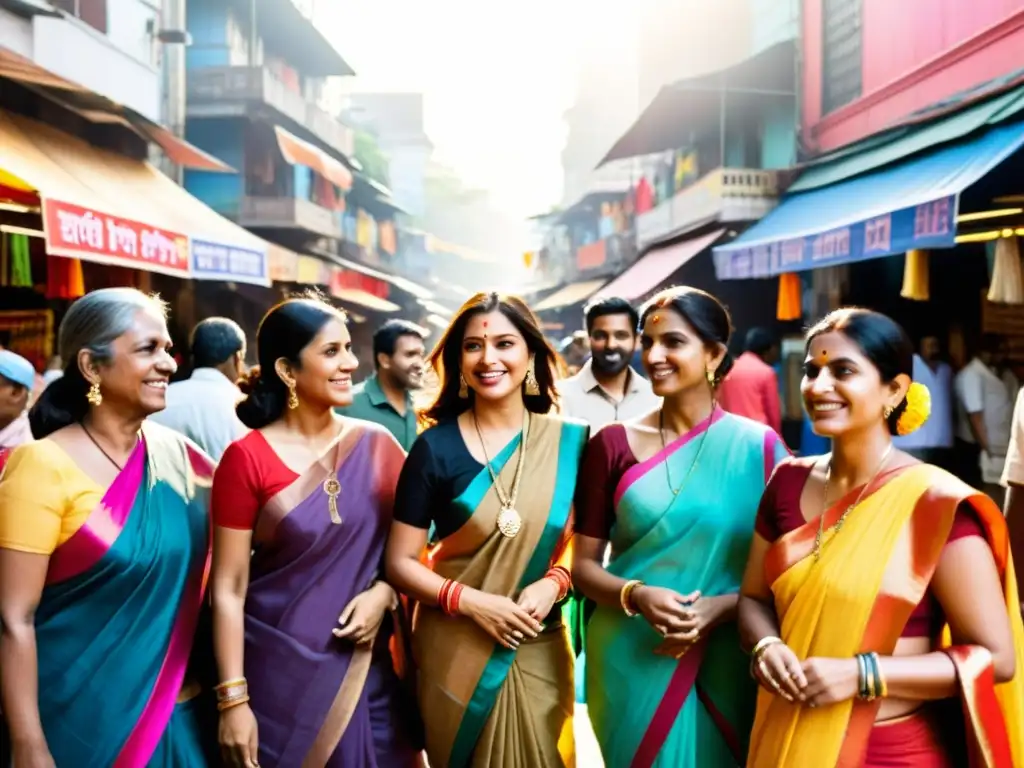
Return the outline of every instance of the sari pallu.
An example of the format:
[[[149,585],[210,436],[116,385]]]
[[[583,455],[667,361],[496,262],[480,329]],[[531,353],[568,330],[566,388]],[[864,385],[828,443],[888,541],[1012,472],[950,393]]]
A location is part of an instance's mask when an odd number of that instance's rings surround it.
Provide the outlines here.
[[[435,768],[527,768],[575,765],[572,713],[574,700],[573,656],[565,626],[549,626],[535,639],[527,639],[514,651],[497,644],[469,618],[446,616],[437,609],[419,604],[414,621],[413,646],[417,666],[420,709],[425,725],[428,759]],[[516,598],[523,588],[540,579],[563,553],[572,532],[572,502],[580,456],[589,430],[582,424],[534,414],[529,431],[524,474],[516,506],[524,521],[516,538],[506,538],[496,529],[500,504],[485,466],[461,495],[450,503],[466,522],[430,550],[429,563],[436,573],[485,592]],[[503,449],[491,464],[506,488],[511,486],[520,436]]]
[[[739,592],[760,496],[776,463],[788,453],[776,434],[758,423],[716,410],[711,417],[649,459],[630,468],[622,477],[615,492],[616,523],[612,535],[612,556],[607,568],[611,574],[688,594],[698,589],[704,598]],[[627,617],[620,609],[598,606],[587,627],[587,696],[589,712],[606,764],[611,768],[662,766],[666,768],[713,768],[742,765],[756,697],[734,623],[719,625],[678,660],[654,654],[663,639],[642,617]],[[677,490],[700,450],[700,459],[679,495],[673,495],[666,476],[666,462]]]
[[[1011,682],[995,686],[989,653],[978,647],[948,647],[948,626],[942,643],[958,670],[965,737],[972,767],[1007,768],[1024,765],[1024,634],[1005,522],[997,506],[987,497],[942,470],[927,464],[889,472],[846,519],[839,535],[831,527],[855,497],[857,489],[824,513],[826,529],[819,562],[815,565],[812,554],[818,518],[781,537],[768,552],[764,570],[774,596],[783,638],[799,658],[820,657],[848,658],[863,651],[891,655],[911,613],[925,594],[949,535],[958,505],[968,503],[980,519],[999,569],[1014,638],[1018,673]],[[800,767],[811,765],[862,766],[880,703],[854,700],[814,709],[799,706],[761,690],[748,761],[752,768]]]
[[[208,503],[213,465],[172,431],[146,423],[140,441],[125,466],[81,528],[51,554],[45,586],[36,615],[39,683],[38,698],[44,733],[56,765],[71,768],[141,768],[148,765],[182,768],[209,764],[195,712],[198,700],[176,704],[185,676],[209,569],[211,539]]]
[[[373,585],[379,574],[384,545],[391,521],[394,489],[404,454],[389,433],[373,425],[352,423],[308,470],[270,500],[255,521],[253,557],[245,609],[245,669],[251,705],[259,726],[259,763],[266,768],[322,768],[326,766],[398,768],[411,763],[413,751],[398,712],[402,694],[388,647],[397,616],[386,617],[372,646],[359,646],[331,635],[343,610],[353,598]],[[341,487],[336,501],[342,524],[333,524],[324,483],[334,477]]]

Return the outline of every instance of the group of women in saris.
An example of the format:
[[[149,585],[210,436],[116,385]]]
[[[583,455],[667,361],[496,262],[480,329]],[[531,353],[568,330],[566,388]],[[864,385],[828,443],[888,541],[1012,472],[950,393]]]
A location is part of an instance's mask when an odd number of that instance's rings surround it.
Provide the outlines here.
[[[411,766],[523,768],[574,765],[574,640],[582,634],[563,617],[586,617],[586,696],[606,766],[1024,766],[1024,636],[1004,520],[990,500],[943,472],[892,450],[890,435],[911,430],[927,418],[927,391],[911,382],[912,352],[903,331],[887,317],[861,309],[834,312],[808,334],[803,396],[817,433],[832,439],[832,454],[793,460],[773,430],[717,408],[714,392],[729,369],[730,316],[713,296],[689,287],[657,294],[641,311],[642,360],[663,407],[643,418],[599,430],[557,416],[559,362],[530,309],[517,297],[478,293],[458,311],[431,356],[439,388],[408,458],[385,429],[334,412],[351,401],[355,361],[344,314],[315,297],[291,298],[268,311],[257,332],[259,365],[245,380],[238,415],[252,431],[229,447],[217,467],[187,439],[145,421],[162,407],[173,364],[163,304],[129,288],[96,291],[75,302],[61,325],[59,347],[68,369],[32,409],[35,441],[12,452],[0,476],[0,696],[17,768],[185,766],[400,768]]]

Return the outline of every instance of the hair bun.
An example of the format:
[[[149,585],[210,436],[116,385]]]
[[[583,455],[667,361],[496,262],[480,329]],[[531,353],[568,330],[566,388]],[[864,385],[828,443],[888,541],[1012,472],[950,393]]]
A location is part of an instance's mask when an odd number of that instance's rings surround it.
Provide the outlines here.
[[[244,395],[251,395],[256,388],[261,378],[261,370],[259,364],[251,368],[242,374],[237,382],[237,386]]]

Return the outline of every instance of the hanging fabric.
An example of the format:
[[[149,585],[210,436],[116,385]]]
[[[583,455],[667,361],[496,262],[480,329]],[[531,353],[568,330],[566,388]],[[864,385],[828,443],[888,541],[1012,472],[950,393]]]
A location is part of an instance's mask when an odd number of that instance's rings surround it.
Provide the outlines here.
[[[929,263],[927,250],[911,250],[906,253],[904,273],[901,297],[916,301],[928,301],[930,297]]]
[[[11,272],[10,283],[11,287],[32,288],[33,284],[31,270],[31,256],[29,238],[24,234],[9,234]]]
[[[802,315],[802,304],[801,297],[802,289],[800,275],[794,272],[779,274],[779,284],[777,306],[777,320],[782,321],[788,321],[799,320]]]
[[[79,298],[85,294],[83,273],[81,263],[78,259],[49,255],[47,259],[47,274],[46,297],[50,299],[66,299],[73,300]]]
[[[995,303],[1017,305],[1024,304],[1024,275],[1022,271],[1018,237],[1009,237],[996,240],[994,264],[988,295],[988,301]]]

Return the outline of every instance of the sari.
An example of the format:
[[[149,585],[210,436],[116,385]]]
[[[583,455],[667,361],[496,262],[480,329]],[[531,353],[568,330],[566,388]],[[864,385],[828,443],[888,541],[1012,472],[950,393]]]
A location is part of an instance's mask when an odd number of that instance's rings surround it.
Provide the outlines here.
[[[210,567],[211,539],[208,500],[213,471],[210,460],[174,432],[146,422],[136,449],[82,527],[52,553],[35,621],[38,658],[38,706],[46,739],[56,765],[80,768],[140,768],[144,766],[186,768],[211,764],[200,726],[202,697],[179,703]]]
[[[389,644],[401,622],[397,612],[386,616],[372,644],[358,646],[331,634],[348,602],[378,581],[387,533],[390,528],[395,485],[405,453],[383,428],[353,420],[310,468],[266,503],[257,516],[253,537],[254,549],[245,608],[245,670],[251,706],[259,725],[259,763],[267,768],[345,766],[396,768],[411,764],[414,756],[407,732],[398,732],[393,714],[402,694]],[[342,523],[333,523],[326,486],[331,479],[341,486],[336,504]]]
[[[615,522],[611,536],[612,554],[606,569],[615,576],[688,594],[698,589],[704,598],[738,593],[752,536],[760,496],[775,465],[788,454],[777,434],[765,426],[716,408],[712,415],[647,460],[634,465],[623,474],[614,494]],[[746,673],[747,662],[735,623],[721,624],[677,660],[653,653],[663,639],[642,617],[627,617],[620,609],[598,606],[586,630],[588,709],[606,764],[614,768],[661,766],[672,768],[742,765],[755,702],[755,686]],[[666,480],[666,467],[678,484],[694,466],[682,492],[674,496]]]
[[[976,647],[950,647],[948,626],[943,632],[941,646],[953,661],[958,673],[964,735],[972,767],[1003,768],[1024,765],[1024,641],[1017,591],[1005,520],[996,505],[987,497],[938,467],[921,464],[895,470],[875,481],[837,535],[832,527],[860,490],[855,489],[824,513],[825,532],[817,565],[812,556],[819,517],[780,537],[766,555],[765,575],[773,593],[783,639],[800,658],[819,657],[848,658],[865,651],[890,656],[915,606],[923,599],[961,504],[969,504],[980,520],[998,567],[1014,638],[1018,672],[1011,682],[995,685],[989,651]],[[852,768],[863,764],[881,701],[851,700],[820,708],[804,707],[760,690],[748,762],[752,768],[826,765]]]
[[[469,618],[445,616],[438,608],[419,604],[413,626],[413,652],[417,663],[420,710],[424,720],[428,758],[432,766],[451,768],[479,767],[522,768],[576,765],[571,713],[574,705],[573,656],[567,631],[560,620],[551,621],[537,638],[524,640],[516,651],[497,644]],[[463,522],[457,530],[441,539],[428,553],[428,565],[441,576],[488,593],[516,598],[523,588],[543,578],[549,568],[564,557],[572,531],[572,503],[579,462],[589,429],[584,424],[533,414],[526,445],[526,466],[517,504],[523,526],[515,538],[506,538],[496,529],[500,503],[486,466],[449,506]],[[521,433],[492,460],[492,469],[506,487],[511,487]]]

